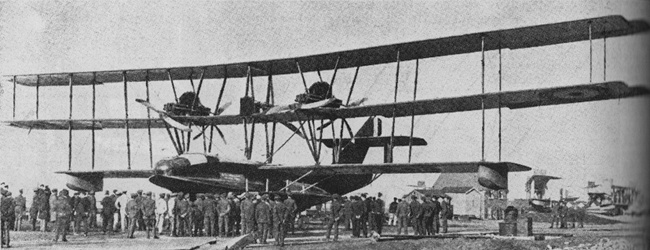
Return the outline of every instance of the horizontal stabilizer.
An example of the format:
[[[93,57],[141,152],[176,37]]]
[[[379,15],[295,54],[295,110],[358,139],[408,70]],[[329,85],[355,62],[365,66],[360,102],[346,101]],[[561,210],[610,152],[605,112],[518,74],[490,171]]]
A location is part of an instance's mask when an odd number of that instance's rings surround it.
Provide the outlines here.
[[[366,146],[371,147],[382,147],[386,145],[390,144],[390,139],[389,135],[384,137],[358,137],[354,138],[354,143],[358,145]],[[327,147],[331,148],[335,145],[345,145],[349,144],[353,140],[348,138],[344,138],[343,140],[337,139],[321,139],[320,141]],[[410,140],[408,136],[394,136],[394,146],[408,146]],[[417,137],[413,137],[412,144],[414,146],[424,146],[428,144],[425,139]]]

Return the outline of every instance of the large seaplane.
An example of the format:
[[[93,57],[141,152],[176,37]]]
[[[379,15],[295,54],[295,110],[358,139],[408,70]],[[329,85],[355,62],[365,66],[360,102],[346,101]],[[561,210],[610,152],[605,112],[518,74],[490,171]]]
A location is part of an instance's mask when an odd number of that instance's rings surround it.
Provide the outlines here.
[[[332,194],[346,194],[370,184],[381,174],[422,173],[478,173],[478,183],[490,189],[507,189],[509,172],[531,170],[526,166],[510,162],[488,162],[483,160],[460,162],[397,163],[393,163],[393,147],[409,146],[409,159],[412,146],[426,146],[426,140],[413,136],[413,125],[410,136],[395,136],[394,131],[395,117],[411,117],[412,126],[414,116],[503,108],[515,109],[634,97],[648,94],[648,89],[641,87],[630,87],[624,82],[612,81],[547,88],[479,94],[444,98],[396,102],[398,78],[395,82],[395,98],[393,103],[362,105],[364,100],[350,101],[360,67],[383,64],[394,63],[399,77],[399,63],[405,61],[416,61],[415,89],[417,85],[418,63],[420,59],[467,53],[506,49],[518,49],[630,35],[649,30],[646,21],[629,21],[619,15],[596,18],[463,35],[307,56],[270,60],[187,67],[23,75],[9,76],[15,84],[37,87],[46,86],[70,86],[70,118],[57,120],[12,120],[4,123],[12,126],[29,129],[49,129],[68,130],[71,146],[72,130],[93,130],[93,170],[71,170],[72,158],[69,153],[69,170],[57,172],[69,176],[68,187],[77,190],[103,190],[103,178],[147,178],[154,184],[170,190],[193,193],[254,191],[284,193],[288,191],[295,195],[299,208],[304,209],[328,200]],[[95,101],[92,119],[72,119],[72,86],[93,85],[109,83],[124,83],[125,118],[115,119],[95,119]],[[165,129],[178,154],[154,163],[151,154],[151,132],[149,136],[151,170],[131,170],[129,129]],[[128,170],[94,170],[94,133],[102,129],[126,129]],[[275,148],[275,126],[279,123],[290,130],[304,140],[314,159],[314,164],[292,166],[273,164],[273,156],[281,147]],[[245,160],[233,160],[211,153],[214,130],[224,139],[224,134],[218,126],[241,125],[245,127]],[[302,78],[303,93],[298,95],[294,104],[275,105],[272,76],[298,73]],[[137,101],[159,114],[159,118],[128,118],[127,85],[144,82],[147,87],[146,99]],[[227,104],[222,105],[223,92],[228,79],[246,77],[246,95],[241,98],[239,115],[222,115]],[[170,81],[176,102],[165,105],[162,110],[150,103],[148,86],[150,81]],[[201,104],[199,97],[204,79],[223,79],[222,85],[214,112]],[[337,69],[357,68],[345,102],[333,96]],[[251,161],[255,124],[263,124],[266,132],[266,159],[262,161]],[[252,86],[254,77],[268,77],[268,88],[265,101],[256,101]],[[393,128],[389,136],[382,136],[374,128],[374,117],[392,118]],[[384,147],[384,163],[364,164],[364,159],[370,147]],[[174,81],[190,81],[194,91],[177,96]],[[322,144],[332,149],[332,164],[320,164]],[[189,153],[190,142],[201,137],[203,142],[204,153]],[[369,118],[354,134],[346,119]],[[321,80],[309,87],[304,77],[305,72],[317,72]],[[330,82],[323,81],[320,72],[331,69],[333,73]],[[323,132],[329,126],[332,138],[323,138]],[[335,120],[340,122],[340,131],[335,132]],[[193,84],[198,78],[198,87]]]

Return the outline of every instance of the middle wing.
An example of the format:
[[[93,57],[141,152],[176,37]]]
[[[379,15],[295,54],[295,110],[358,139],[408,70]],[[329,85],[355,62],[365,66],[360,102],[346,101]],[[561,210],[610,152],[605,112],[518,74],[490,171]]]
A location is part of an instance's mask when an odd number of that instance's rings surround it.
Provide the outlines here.
[[[536,89],[481,94],[457,97],[421,100],[405,102],[378,104],[346,108],[324,108],[306,109],[270,114],[257,114],[249,116],[231,115],[207,116],[194,116],[174,117],[175,120],[185,123],[191,122],[196,125],[228,125],[241,124],[245,119],[256,123],[273,122],[293,122],[314,119],[354,118],[361,117],[377,116],[392,117],[394,111],[395,117],[401,117],[413,115],[423,115],[481,110],[483,102],[485,109],[492,109],[500,107],[514,109],[563,104],[615,99],[646,95],[650,92],[646,87],[629,87],[623,82],[613,81],[600,83]],[[62,120],[35,120],[9,121],[5,122],[12,126],[30,129],[68,129],[70,125],[74,129],[126,128],[126,119],[83,120]],[[159,119],[128,119],[129,128],[146,128],[149,122],[152,128],[165,128],[164,122]]]

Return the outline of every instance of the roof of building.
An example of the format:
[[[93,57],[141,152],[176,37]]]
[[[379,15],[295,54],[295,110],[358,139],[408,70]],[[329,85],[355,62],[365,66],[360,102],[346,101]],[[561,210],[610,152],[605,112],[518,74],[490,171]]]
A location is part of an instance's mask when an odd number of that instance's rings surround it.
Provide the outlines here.
[[[476,190],[474,187],[469,186],[467,187],[444,187],[440,190],[441,192],[446,194],[451,193],[466,193],[473,189]]]

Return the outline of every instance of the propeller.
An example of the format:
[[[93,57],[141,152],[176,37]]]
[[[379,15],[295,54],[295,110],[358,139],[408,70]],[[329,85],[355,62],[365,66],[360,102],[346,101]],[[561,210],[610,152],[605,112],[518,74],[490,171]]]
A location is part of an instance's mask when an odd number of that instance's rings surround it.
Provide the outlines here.
[[[178,129],[185,132],[190,132],[192,131],[190,127],[177,121],[173,119],[164,111],[158,109],[153,106],[153,105],[146,101],[141,99],[136,99],[137,102],[143,105],[149,109],[159,114],[160,118],[173,128]]]
[[[208,127],[212,127],[215,129],[216,129],[224,143],[227,144],[227,142],[223,133],[216,125],[211,125],[209,126],[203,126],[203,128],[201,132],[194,137],[193,136],[193,140],[195,140],[204,134],[206,130]],[[232,103],[231,102],[227,102],[216,110],[213,114],[215,115],[219,115],[224,112],[227,108],[231,106]]]
[[[369,99],[364,97],[351,103],[347,105],[342,105],[347,108],[360,106],[362,104]],[[319,127],[316,129],[319,130],[319,131],[325,128],[326,128],[332,124],[334,120],[330,120]],[[347,122],[345,122],[348,127]]]

